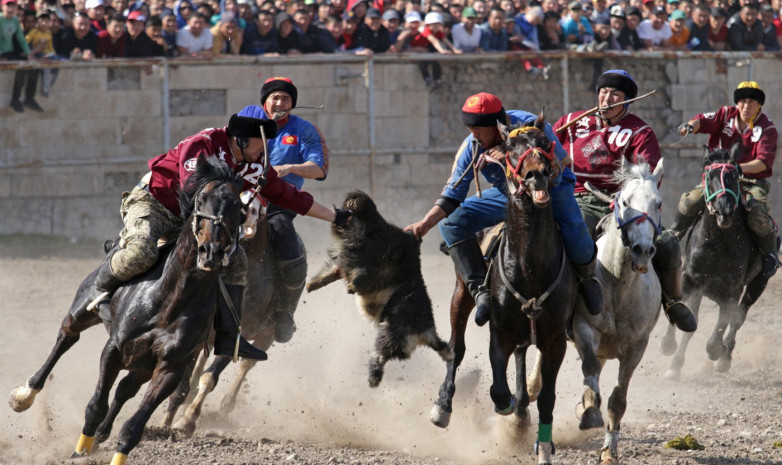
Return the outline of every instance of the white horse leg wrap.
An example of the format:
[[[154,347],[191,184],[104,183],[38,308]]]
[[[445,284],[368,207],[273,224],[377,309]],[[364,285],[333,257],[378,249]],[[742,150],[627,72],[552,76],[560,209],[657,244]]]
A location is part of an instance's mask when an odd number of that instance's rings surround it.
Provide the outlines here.
[[[552,463],[552,442],[539,442],[538,448],[539,464],[547,464]]]
[[[619,430],[615,431],[607,431],[605,437],[603,448],[608,448],[612,453],[616,453],[618,445],[619,437]]]

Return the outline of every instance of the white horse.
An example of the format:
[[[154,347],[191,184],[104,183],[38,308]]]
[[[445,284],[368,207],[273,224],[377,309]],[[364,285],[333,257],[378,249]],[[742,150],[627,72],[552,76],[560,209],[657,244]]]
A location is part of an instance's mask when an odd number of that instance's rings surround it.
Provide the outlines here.
[[[650,262],[655,252],[654,241],[660,230],[662,200],[656,187],[664,169],[661,160],[652,174],[648,164],[642,159],[640,164],[625,163],[624,159],[620,170],[614,175],[621,190],[613,196],[614,214],[604,221],[605,234],[598,240],[598,260],[596,275],[604,290],[604,308],[601,314],[594,316],[579,309],[574,316],[573,325],[576,347],[582,361],[585,389],[579,409],[581,419],[580,430],[604,426],[600,410],[601,402],[599,379],[605,360],[619,359],[618,381],[608,401],[609,422],[603,447],[600,451],[600,462],[612,465],[618,461],[617,449],[620,423],[626,409],[629,382],[647,347],[649,336],[657,321],[661,304],[661,289],[660,282]]]

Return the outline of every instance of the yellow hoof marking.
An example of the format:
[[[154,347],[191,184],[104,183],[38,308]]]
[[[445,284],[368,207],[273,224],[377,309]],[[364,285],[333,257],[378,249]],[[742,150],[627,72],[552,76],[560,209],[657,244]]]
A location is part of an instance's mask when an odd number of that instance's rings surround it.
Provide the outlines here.
[[[122,453],[116,452],[112,460],[110,465],[125,465],[128,457],[127,455]]]
[[[82,433],[75,449],[76,454],[81,455],[86,455],[90,454],[93,445],[94,437],[89,437],[83,434]]]

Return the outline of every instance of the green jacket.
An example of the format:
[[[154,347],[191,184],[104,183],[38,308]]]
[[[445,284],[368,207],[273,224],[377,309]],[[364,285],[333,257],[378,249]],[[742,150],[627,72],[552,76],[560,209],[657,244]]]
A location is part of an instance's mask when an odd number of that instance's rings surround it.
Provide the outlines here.
[[[14,51],[14,42],[15,40],[20,47],[24,55],[29,54],[30,51],[29,46],[25,39],[21,26],[17,17],[13,17],[9,19],[1,15],[0,16],[0,55]]]

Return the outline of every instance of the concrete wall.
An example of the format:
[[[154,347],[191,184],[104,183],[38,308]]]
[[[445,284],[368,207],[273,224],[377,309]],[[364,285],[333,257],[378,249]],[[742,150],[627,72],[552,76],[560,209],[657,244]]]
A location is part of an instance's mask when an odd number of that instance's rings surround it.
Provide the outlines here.
[[[381,57],[368,61],[360,57],[243,58],[227,61],[113,62],[60,65],[58,79],[49,97],[37,97],[46,112],[17,114],[7,107],[0,108],[0,233],[29,233],[101,238],[113,236],[121,226],[118,211],[121,193],[131,188],[146,170],[146,160],[166,150],[184,137],[206,127],[225,125],[228,116],[249,104],[257,104],[260,84],[270,76],[288,76],[298,85],[300,106],[325,106],[325,110],[298,109],[296,113],[317,125],[325,135],[332,154],[330,175],[325,182],[308,181],[304,186],[325,204],[338,203],[349,189],[372,191],[382,213],[391,221],[403,226],[422,216],[431,206],[449,173],[455,149],[467,132],[460,122],[460,109],[466,96],[484,90],[497,94],[508,109],[545,110],[551,122],[566,112],[596,106],[594,82],[602,70],[623,67],[635,77],[642,93],[656,89],[656,95],[632,105],[632,111],[647,121],[656,131],[665,155],[664,212],[669,223],[680,193],[698,182],[704,136],[691,136],[675,150],[669,146],[679,140],[674,129],[693,115],[732,103],[732,91],[740,80],[757,79],[768,96],[764,110],[774,121],[782,121],[782,103],[776,97],[782,89],[782,80],[773,79],[782,68],[776,55],[714,54],[703,55],[681,54],[609,55],[557,54],[545,56],[550,78],[531,77],[523,70],[522,55]],[[420,59],[441,58],[445,88],[427,90],[417,66]],[[0,64],[0,102],[8,102],[17,64]],[[318,237],[325,232],[315,220],[305,219],[302,224],[316,227]],[[779,179],[775,176],[772,202],[778,198]]]

